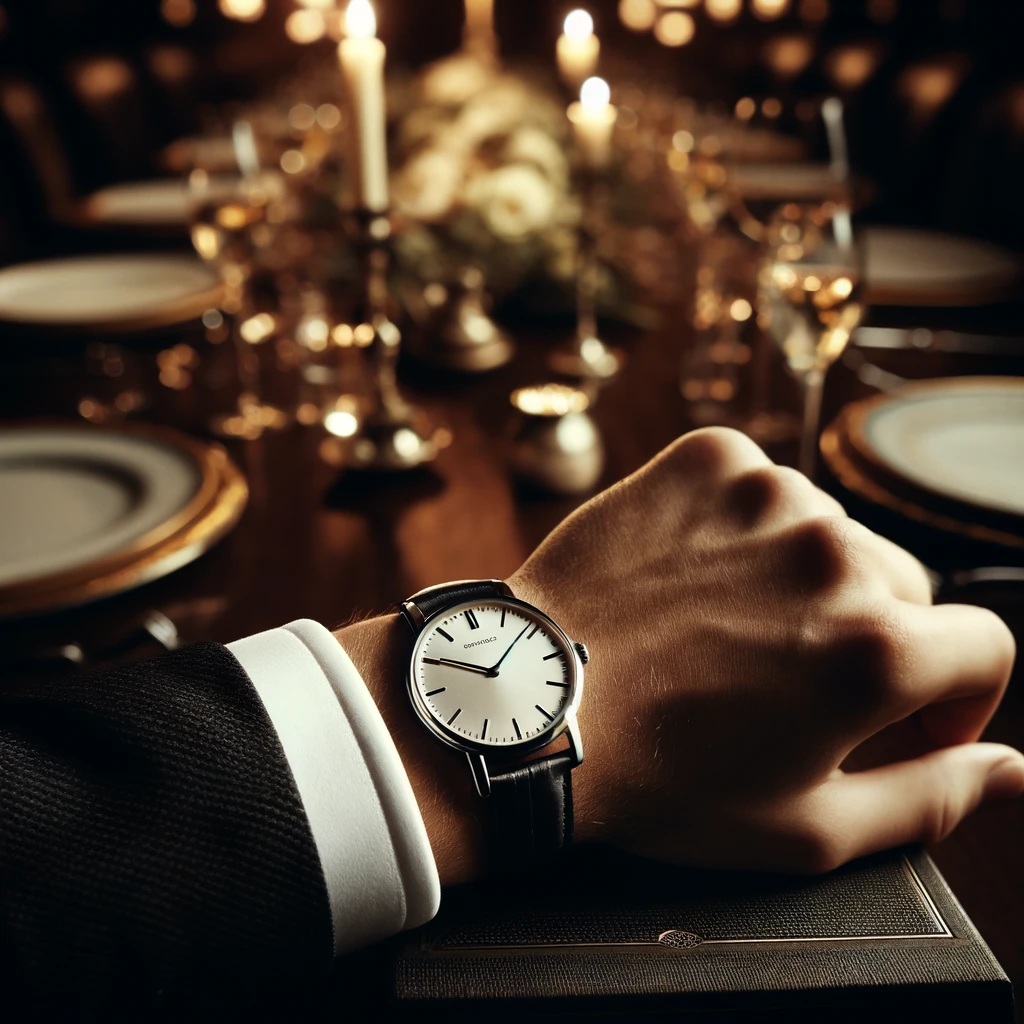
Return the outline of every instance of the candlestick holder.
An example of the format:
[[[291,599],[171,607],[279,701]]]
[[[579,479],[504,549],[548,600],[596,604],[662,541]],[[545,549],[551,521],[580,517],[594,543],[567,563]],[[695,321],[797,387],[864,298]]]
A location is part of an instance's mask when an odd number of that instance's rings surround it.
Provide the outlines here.
[[[388,315],[388,288],[387,275],[390,262],[391,223],[387,213],[359,210],[352,217],[352,233],[359,251],[362,273],[364,321],[354,329],[367,352],[370,369],[364,412],[345,419],[344,436],[331,436],[321,445],[321,454],[329,463],[358,469],[391,471],[411,469],[433,460],[449,438],[447,431],[433,428],[422,410],[406,401],[399,391],[396,371],[402,335]],[[331,425],[325,417],[325,426],[332,434]]]
[[[597,297],[599,268],[598,245],[602,216],[608,201],[607,187],[597,171],[587,171],[583,188],[583,210],[578,231],[577,280],[577,327],[574,340],[566,347],[553,351],[548,363],[556,372],[581,379],[586,386],[596,386],[607,382],[617,375],[624,363],[624,353],[605,344],[598,335],[597,316]]]

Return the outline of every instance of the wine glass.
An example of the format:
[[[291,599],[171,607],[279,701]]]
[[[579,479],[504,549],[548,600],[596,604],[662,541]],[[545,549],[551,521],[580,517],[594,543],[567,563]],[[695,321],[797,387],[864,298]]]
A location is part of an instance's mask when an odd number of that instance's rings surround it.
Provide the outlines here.
[[[273,246],[278,207],[285,195],[279,172],[265,171],[240,159],[244,174],[239,175],[213,175],[201,168],[194,169],[187,178],[192,205],[191,239],[198,255],[218,271],[225,289],[221,309],[233,319],[231,331],[240,390],[231,412],[213,417],[209,428],[219,436],[257,438],[265,431],[286,427],[289,418],[278,408],[262,401],[260,348],[275,334],[276,322],[270,314],[257,312],[251,288],[258,255]]]
[[[785,203],[768,224],[766,234],[767,256],[759,275],[758,322],[782,353],[789,369],[800,382],[803,390],[803,415],[798,467],[810,479],[814,472],[823,387],[828,368],[844,350],[864,311],[861,299],[862,265],[860,250],[849,230],[849,210],[831,201],[823,204]]]

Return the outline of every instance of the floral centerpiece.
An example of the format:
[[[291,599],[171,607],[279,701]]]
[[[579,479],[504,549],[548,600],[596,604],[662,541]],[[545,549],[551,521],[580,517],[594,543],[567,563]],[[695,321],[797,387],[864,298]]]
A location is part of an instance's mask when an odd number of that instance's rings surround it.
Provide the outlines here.
[[[536,82],[461,53],[431,65],[408,86],[410,93],[399,107],[407,111],[395,127],[392,193],[398,220],[397,250],[402,270],[421,281],[453,282],[468,264],[483,272],[489,290],[498,298],[512,294],[533,278],[555,278],[568,285],[572,278],[579,205],[571,187],[564,111],[557,98]]]

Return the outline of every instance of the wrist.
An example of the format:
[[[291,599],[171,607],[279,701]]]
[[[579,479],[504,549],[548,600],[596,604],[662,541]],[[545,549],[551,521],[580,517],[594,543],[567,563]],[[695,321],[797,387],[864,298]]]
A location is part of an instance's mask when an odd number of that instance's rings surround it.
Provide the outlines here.
[[[443,886],[465,882],[482,875],[484,860],[484,829],[479,798],[473,790],[464,759],[433,740],[416,720],[409,705],[405,682],[410,650],[410,636],[407,628],[398,615],[386,615],[356,623],[335,631],[334,635],[354,663],[375,702],[396,745],[416,797]]]
[[[593,622],[589,624],[568,606],[564,608],[557,595],[531,574],[521,571],[506,581],[518,598],[531,604],[547,614],[571,636],[586,642],[592,657],[586,668],[582,700],[577,713],[584,750],[584,760],[572,773],[574,820],[574,838],[576,843],[605,842],[610,838],[613,819],[617,816],[611,807],[610,797],[615,777],[615,765],[606,745],[608,724],[597,721],[601,700],[601,681],[608,668],[608,655],[592,640]]]

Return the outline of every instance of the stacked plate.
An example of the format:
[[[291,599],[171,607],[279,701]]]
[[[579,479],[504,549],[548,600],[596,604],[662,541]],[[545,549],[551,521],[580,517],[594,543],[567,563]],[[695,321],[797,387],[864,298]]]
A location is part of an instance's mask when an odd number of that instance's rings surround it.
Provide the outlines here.
[[[233,527],[244,509],[248,494],[244,477],[219,446],[202,443],[170,429],[138,425],[109,430],[83,424],[28,424],[0,428],[0,616],[9,617],[75,606],[139,586],[193,561]]]
[[[849,405],[821,436],[821,451],[832,472],[849,491],[908,517],[950,532],[1016,548],[1024,548],[1024,377],[968,377],[916,382],[894,392]]]

